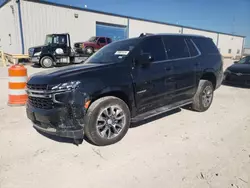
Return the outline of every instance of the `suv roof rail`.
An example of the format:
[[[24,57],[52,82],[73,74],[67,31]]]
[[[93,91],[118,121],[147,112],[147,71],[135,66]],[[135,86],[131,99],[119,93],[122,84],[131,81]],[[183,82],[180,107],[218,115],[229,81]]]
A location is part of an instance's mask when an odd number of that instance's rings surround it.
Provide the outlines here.
[[[141,37],[153,35],[154,34],[148,33],[141,33],[139,37]]]

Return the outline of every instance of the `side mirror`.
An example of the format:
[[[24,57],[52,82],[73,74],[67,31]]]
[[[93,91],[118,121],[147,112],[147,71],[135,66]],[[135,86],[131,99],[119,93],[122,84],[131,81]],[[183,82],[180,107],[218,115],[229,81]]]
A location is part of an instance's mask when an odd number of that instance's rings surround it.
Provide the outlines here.
[[[239,61],[234,61],[234,64],[237,64],[238,62]]]
[[[153,60],[152,56],[150,54],[146,53],[142,54],[140,57],[139,55],[138,62],[138,63],[142,65],[146,65],[150,64]]]

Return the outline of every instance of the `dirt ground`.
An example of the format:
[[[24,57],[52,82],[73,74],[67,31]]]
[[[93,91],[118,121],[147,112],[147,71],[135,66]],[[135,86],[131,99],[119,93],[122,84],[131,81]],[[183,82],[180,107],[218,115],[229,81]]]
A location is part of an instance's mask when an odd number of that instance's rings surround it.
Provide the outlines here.
[[[56,187],[65,188],[79,187],[94,188],[121,188],[126,187],[149,188],[156,187],[187,188],[193,187],[198,188],[208,187],[219,188],[250,188],[250,182],[250,90],[225,86],[221,86],[216,92],[212,106],[207,112],[199,113],[183,109],[177,110],[134,126],[128,132],[124,139],[118,143],[107,147],[96,147],[85,141],[79,146],[74,145],[68,140],[58,140],[45,137],[34,130],[30,121],[26,118],[25,107],[10,107],[6,106],[7,98],[7,88],[6,69],[0,69],[0,84],[2,89],[0,93],[0,188],[52,188]],[[29,74],[41,70],[29,68]]]

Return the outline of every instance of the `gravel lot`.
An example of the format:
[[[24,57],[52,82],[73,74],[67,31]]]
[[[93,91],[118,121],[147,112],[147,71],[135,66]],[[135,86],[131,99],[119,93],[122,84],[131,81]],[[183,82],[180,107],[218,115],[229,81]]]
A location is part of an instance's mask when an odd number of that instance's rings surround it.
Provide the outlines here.
[[[147,188],[156,187],[187,188],[194,187],[201,188],[205,187],[222,188],[234,187],[239,188],[250,188],[250,114],[249,108],[250,100],[250,90],[246,89],[223,86],[216,91],[213,103],[210,109],[204,113],[198,113],[183,109],[178,110],[133,126],[122,141],[114,145],[106,147],[96,147],[85,141],[77,147],[67,140],[58,141],[45,137],[34,130],[30,121],[26,118],[25,107],[10,107],[6,105],[8,97],[7,92],[8,83],[6,68],[1,68],[0,73],[0,83],[2,88],[0,95],[0,188],[50,188],[54,187],[67,188],[77,187],[96,188],[123,188],[128,187]],[[29,67],[29,74],[42,70]],[[231,61],[227,60],[225,66],[229,65]]]

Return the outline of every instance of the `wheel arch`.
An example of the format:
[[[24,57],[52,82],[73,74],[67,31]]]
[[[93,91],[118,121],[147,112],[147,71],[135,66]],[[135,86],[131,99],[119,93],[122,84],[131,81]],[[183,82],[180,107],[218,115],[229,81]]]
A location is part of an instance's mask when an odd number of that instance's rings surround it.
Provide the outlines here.
[[[202,74],[200,79],[202,80],[206,80],[210,81],[213,85],[214,89],[216,89],[217,81],[216,76],[214,72],[215,71],[209,70],[205,70],[207,71],[203,72],[203,74]]]
[[[97,100],[103,97],[109,96],[113,96],[118,98],[122,100],[126,103],[130,110],[132,109],[132,103],[128,94],[124,91],[120,89],[112,89],[114,90],[108,89],[106,89],[104,90],[97,95],[95,95],[91,101],[91,103],[92,103]]]

